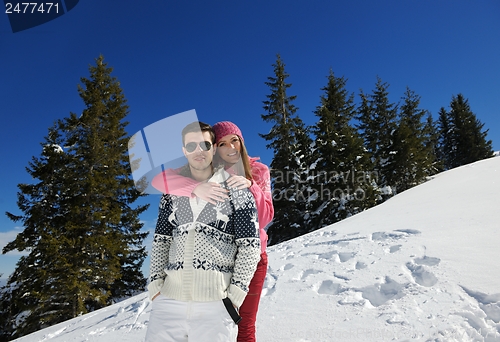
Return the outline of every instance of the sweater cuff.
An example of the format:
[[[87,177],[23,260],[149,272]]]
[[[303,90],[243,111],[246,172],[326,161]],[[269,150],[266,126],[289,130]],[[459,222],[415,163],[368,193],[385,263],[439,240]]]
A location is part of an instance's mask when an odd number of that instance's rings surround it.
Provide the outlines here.
[[[239,308],[242,304],[247,294],[248,293],[244,291],[240,288],[236,286],[231,284],[228,289],[227,293],[227,297],[230,299],[233,304]]]
[[[148,287],[148,296],[151,301],[153,297],[160,292],[162,287],[163,287],[164,281],[163,279],[157,279],[149,284]]]

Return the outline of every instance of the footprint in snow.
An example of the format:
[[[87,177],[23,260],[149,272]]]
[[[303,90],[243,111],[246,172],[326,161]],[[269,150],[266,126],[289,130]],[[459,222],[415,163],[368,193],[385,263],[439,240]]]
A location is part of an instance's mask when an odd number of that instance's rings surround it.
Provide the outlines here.
[[[416,258],[415,257],[414,262],[419,265],[434,266],[438,265],[440,263],[441,259],[435,257],[431,257],[425,256],[421,258]]]
[[[436,284],[438,280],[434,275],[434,274],[426,270],[424,266],[422,265],[416,265],[410,262],[406,264],[406,266],[410,271],[412,276],[416,283],[422,286],[429,287],[431,287]]]
[[[406,236],[406,235],[399,233],[397,234],[393,233],[381,232],[373,232],[371,236],[372,241],[382,241],[394,239],[399,239]]]
[[[321,283],[317,291],[318,294],[336,295],[347,290],[347,288],[343,287],[341,284],[335,283],[331,280],[326,280],[322,282]]]
[[[318,270],[312,269],[307,269],[306,271],[302,272],[302,274],[298,277],[302,280],[306,279],[309,275],[318,274],[323,272]]]
[[[421,233],[420,231],[412,229],[401,229],[399,230],[393,230],[395,231],[390,233],[386,232],[376,232],[371,234],[372,241],[382,241],[394,239],[399,239],[407,237],[410,235],[417,235]]]
[[[329,251],[331,252],[321,253],[323,254],[318,254],[318,258],[320,259],[324,259],[328,260],[332,258],[334,256],[338,254],[338,252],[336,251]]]
[[[389,300],[402,298],[404,295],[404,291],[403,293],[404,286],[393,280],[387,276],[383,284],[377,284],[359,289],[355,289],[355,291],[359,291],[362,293],[362,297],[368,300],[373,306],[377,307],[384,304]]]
[[[338,252],[339,258],[342,263],[347,261],[353,258],[357,254],[353,252],[340,252],[339,254]]]
[[[367,266],[368,265],[363,262],[358,261],[355,266],[356,269],[358,270],[365,269]]]
[[[391,246],[389,250],[390,253],[394,253],[400,250],[402,246],[403,245],[393,245],[395,246]]]
[[[311,253],[305,253],[301,255],[304,256],[311,256],[311,255],[318,259],[320,259],[329,260],[335,258],[338,254],[338,260],[343,263],[353,258],[356,254],[357,253],[351,252],[347,252],[329,251],[331,252],[319,253],[321,254]]]
[[[261,296],[268,296],[272,295],[275,291],[276,289],[276,285],[278,277],[278,276],[273,273],[271,267],[269,267],[268,271],[265,278]]]

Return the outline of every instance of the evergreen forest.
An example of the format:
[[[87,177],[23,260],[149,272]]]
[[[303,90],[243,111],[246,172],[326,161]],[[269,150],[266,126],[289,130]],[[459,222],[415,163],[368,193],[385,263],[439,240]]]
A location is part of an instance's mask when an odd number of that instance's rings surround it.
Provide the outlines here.
[[[329,72],[315,111],[301,116],[314,115],[317,121],[310,127],[305,125],[294,102],[298,95],[291,95],[291,87],[283,60],[279,54],[273,66],[274,73],[266,83],[270,90],[264,101],[262,119],[273,125],[267,134],[260,134],[274,154],[270,167],[275,217],[268,227],[269,245],[277,244],[339,221],[383,202],[395,195],[429,180],[433,175],[446,170],[494,156],[491,140],[487,140],[487,130],[473,112],[463,94],[452,95],[449,108],[441,107],[436,121],[427,109],[421,108],[419,95],[408,87],[398,102],[394,103],[389,100],[389,85],[378,76],[372,90],[368,92],[360,91],[357,97],[346,89],[347,78]]]

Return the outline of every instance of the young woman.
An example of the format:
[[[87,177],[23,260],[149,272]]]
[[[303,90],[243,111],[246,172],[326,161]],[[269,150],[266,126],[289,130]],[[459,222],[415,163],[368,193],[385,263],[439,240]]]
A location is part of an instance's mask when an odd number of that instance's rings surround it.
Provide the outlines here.
[[[241,131],[233,122],[225,121],[216,123],[213,127],[216,137],[217,152],[213,162],[215,167],[222,165],[231,176],[226,183],[231,187],[242,188],[249,188],[255,199],[257,208],[260,231],[261,247],[261,259],[249,287],[249,291],[243,303],[239,309],[239,313],[242,319],[238,326],[238,342],[256,342],[255,331],[255,325],[257,312],[268,264],[266,251],[267,241],[267,234],[264,229],[273,218],[274,212],[270,183],[270,173],[267,166],[257,161],[259,159],[249,157],[246,149]],[[215,183],[199,183],[190,178],[184,177],[179,174],[181,169],[169,169],[158,175],[153,179],[152,184],[155,188],[163,192],[181,196],[196,196],[213,204],[228,197],[227,191]]]

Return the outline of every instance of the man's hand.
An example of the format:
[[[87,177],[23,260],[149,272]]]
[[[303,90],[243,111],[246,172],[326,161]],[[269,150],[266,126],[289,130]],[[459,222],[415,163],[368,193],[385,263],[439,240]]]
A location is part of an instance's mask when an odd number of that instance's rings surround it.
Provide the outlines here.
[[[193,192],[197,197],[211,204],[216,205],[218,201],[223,201],[230,197],[228,195],[228,190],[221,187],[220,184],[213,182],[208,182],[206,183],[202,183],[195,188]]]
[[[242,176],[237,175],[233,175],[228,179],[227,183],[229,187],[235,188],[239,190],[240,189],[249,188],[252,184],[252,182],[248,179]]]

